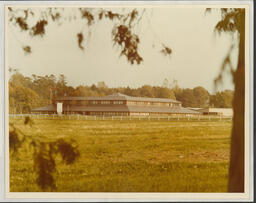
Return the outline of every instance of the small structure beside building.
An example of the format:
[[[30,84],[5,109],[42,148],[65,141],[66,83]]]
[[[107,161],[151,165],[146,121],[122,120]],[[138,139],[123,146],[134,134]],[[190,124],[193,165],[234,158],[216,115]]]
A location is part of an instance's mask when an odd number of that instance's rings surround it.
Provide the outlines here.
[[[141,115],[143,116],[163,114],[168,115],[184,115],[199,114],[199,112],[182,107],[181,102],[173,99],[161,98],[134,97],[118,93],[101,97],[63,97],[53,100],[52,105],[32,109],[32,113],[57,114],[55,113],[72,114],[92,115],[111,116],[120,116]]]
[[[195,110],[199,112],[204,115],[214,115],[225,116],[232,117],[233,115],[233,109],[231,108],[213,108],[209,107],[207,108],[190,108],[191,110]]]

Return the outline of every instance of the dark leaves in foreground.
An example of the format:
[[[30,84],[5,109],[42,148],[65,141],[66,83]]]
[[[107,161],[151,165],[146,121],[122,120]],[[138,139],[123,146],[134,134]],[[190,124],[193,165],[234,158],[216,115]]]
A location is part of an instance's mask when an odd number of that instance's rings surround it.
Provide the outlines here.
[[[16,20],[16,24],[18,24],[22,31],[23,30],[25,31],[29,29],[28,26],[28,25],[25,20],[25,19],[21,17],[17,17]]]
[[[87,23],[89,27],[93,22],[94,20],[94,17],[91,12],[87,9],[81,8],[79,8],[81,13],[82,18],[83,18],[87,19]]]
[[[29,46],[23,46],[23,49],[26,54],[30,54],[32,51],[31,52],[31,47]]]
[[[45,20],[41,20],[37,22],[36,25],[33,26],[31,30],[31,35],[34,36],[39,35],[43,36],[45,33],[45,25],[46,25],[49,23]]]
[[[78,44],[79,48],[83,50],[84,48],[82,45],[82,43],[84,40],[83,34],[82,33],[78,33],[77,36]]]
[[[28,116],[26,116],[24,122],[25,125],[30,125],[31,128],[34,123],[34,121]]]
[[[240,26],[242,25],[244,20],[245,14],[245,9],[243,8],[221,8],[220,10],[222,19],[217,23],[215,27],[215,31],[222,32],[232,32],[236,31],[240,32],[241,28]],[[212,9],[208,8],[207,8],[205,12],[211,12]]]
[[[63,139],[58,139],[55,144],[57,147],[57,152],[59,152],[61,156],[63,161],[67,164],[72,164],[80,155],[79,151],[78,151],[76,142],[73,140],[72,140],[69,142],[68,142]]]
[[[108,18],[111,20],[115,19],[119,19],[123,16],[121,14],[117,13],[113,13],[112,11],[108,11],[102,10],[98,15],[100,21],[103,17]]]
[[[16,153],[20,147],[21,147],[25,140],[25,138],[20,132],[19,134],[19,130],[17,128],[16,129],[12,123],[10,123],[9,128],[9,148],[10,154]]]
[[[49,14],[51,17],[53,21],[59,20],[61,16],[60,12],[56,10],[58,9],[56,8],[49,8]]]
[[[168,56],[166,55],[171,55],[172,53],[172,49],[165,45],[163,45],[163,49],[160,51],[163,55]]]
[[[23,143],[24,143],[26,138],[24,134],[17,128],[15,127],[13,123],[10,122],[9,125],[9,150],[11,154],[17,152],[19,148],[21,148]],[[26,116],[24,120],[24,124],[32,126],[34,123],[32,119],[28,116]]]
[[[62,161],[66,164],[72,164],[77,160],[80,155],[76,142],[72,140],[70,141],[66,141],[63,139],[58,139],[57,141],[53,142],[39,142],[41,143],[32,142],[31,145],[35,148],[34,153],[34,163],[35,171],[36,169],[38,175],[37,179],[37,183],[43,191],[49,188],[49,189],[53,190],[56,188],[54,176],[54,172],[56,171],[56,157],[59,153],[62,157]]]
[[[233,48],[234,50],[234,45],[231,45],[230,49],[229,50],[222,63],[221,68],[219,75],[215,78],[214,82],[215,86],[215,91],[218,89],[216,89],[219,83],[220,85],[223,81],[223,75],[226,70],[228,70],[231,74],[233,76],[233,80],[234,78],[235,70],[234,69],[231,62],[231,55]]]
[[[112,33],[114,41],[114,44],[118,44],[122,49],[120,56],[124,55],[131,64],[135,63],[139,64],[143,61],[142,57],[138,53],[139,37],[131,31],[136,24],[135,21],[137,18],[139,13],[135,8],[131,12],[126,15],[118,13],[115,13],[109,10],[101,10],[98,14],[98,18],[100,21],[104,17],[113,20],[119,20],[120,25],[113,28]],[[42,37],[45,33],[45,27],[48,23],[48,20],[56,21],[62,17],[63,18],[62,14],[60,10],[56,8],[50,8],[45,11],[41,11],[41,18],[37,20],[36,24],[31,27],[27,25],[28,16],[34,17],[34,13],[29,9],[24,10],[23,16],[14,17],[17,15],[16,11],[9,7],[10,20],[15,19],[18,26],[23,30],[28,31],[31,36],[40,36]],[[87,25],[89,26],[93,24],[95,20],[95,16],[94,15],[89,8],[78,8],[80,12],[82,19],[87,19]],[[83,50],[85,48],[82,44],[84,41],[84,37],[82,33],[78,33],[77,36],[78,44],[79,48]],[[27,54],[31,53],[31,49],[28,45],[22,48]],[[137,20],[140,21],[142,16]],[[69,15],[69,19],[73,18]],[[73,19],[76,19],[75,15]]]
[[[33,157],[34,167],[37,174],[37,178],[36,181],[39,187],[44,191],[48,189],[52,190],[56,189],[56,186],[54,177],[54,173],[56,170],[56,158],[58,154],[61,156],[62,160],[65,164],[73,164],[80,156],[80,152],[79,152],[77,143],[73,140],[67,141],[63,139],[59,139],[55,141],[45,142],[41,141],[37,138],[36,138],[23,134],[22,131],[15,127],[13,123],[9,123],[9,146],[10,154],[16,154],[19,148],[21,148],[24,142],[27,141],[30,146],[32,147],[33,151]],[[31,118],[27,116],[24,120],[24,124],[32,126],[34,122]]]
[[[138,14],[138,11],[136,9],[132,9],[134,10],[128,15],[130,16],[129,27],[132,25],[133,21],[137,18]]]
[[[112,32],[114,44],[116,44],[117,43],[122,49],[120,56],[125,55],[130,63],[133,64],[136,62],[139,64],[143,61],[142,57],[138,54],[138,50],[139,38],[136,34],[133,34],[128,26],[124,25],[120,25],[113,28]]]
[[[45,190],[49,187],[51,189],[55,189],[56,187],[53,175],[56,169],[56,166],[55,161],[51,153],[50,154],[48,143],[40,143],[38,147],[38,149],[34,154],[34,167],[38,175],[37,180],[36,178],[37,183],[41,188],[41,189]]]

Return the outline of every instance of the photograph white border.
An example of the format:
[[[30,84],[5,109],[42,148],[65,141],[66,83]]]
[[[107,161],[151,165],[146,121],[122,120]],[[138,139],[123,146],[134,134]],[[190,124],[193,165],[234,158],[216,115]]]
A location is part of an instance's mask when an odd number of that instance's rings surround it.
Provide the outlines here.
[[[1,64],[0,74],[2,78],[1,95],[1,108],[3,109],[0,122],[2,126],[1,131],[1,142],[0,157],[1,165],[0,172],[0,191],[3,191],[3,199],[6,200],[11,199],[11,201],[71,201],[112,201],[195,201],[247,201],[253,199],[253,169],[253,111],[253,42],[253,1],[167,1],[128,1],[90,1],[86,2],[76,1],[54,1],[48,2],[36,1],[9,1],[7,2],[0,2],[1,10],[1,17],[4,16],[5,5],[32,6],[39,7],[51,5],[64,7],[77,6],[98,7],[104,5],[104,7],[115,7],[113,6],[132,7],[134,6],[139,7],[163,6],[178,7],[206,7],[229,7],[246,7],[246,36],[251,36],[246,38],[246,51],[245,55],[246,59],[246,82],[245,86],[246,90],[245,103],[245,158],[245,193],[76,193],[74,192],[70,193],[54,192],[50,193],[44,192],[39,193],[31,192],[9,192],[9,163],[8,154],[9,150],[8,145],[8,136],[5,136],[6,140],[3,140],[4,135],[8,135],[8,81],[6,80],[8,72],[4,68],[8,67],[8,61],[4,55],[7,47],[5,43],[8,36],[4,36],[4,32],[6,33],[4,18],[1,18],[0,26],[1,30],[0,34],[1,40],[1,55],[0,66]],[[5,177],[4,182],[3,177]]]

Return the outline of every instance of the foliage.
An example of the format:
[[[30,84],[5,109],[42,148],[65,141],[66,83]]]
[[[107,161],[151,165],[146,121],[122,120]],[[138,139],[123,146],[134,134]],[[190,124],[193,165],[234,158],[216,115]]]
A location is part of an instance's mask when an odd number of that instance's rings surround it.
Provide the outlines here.
[[[18,150],[22,145],[25,140],[25,136],[23,134],[18,131],[20,130],[16,128],[13,123],[10,123],[9,126],[9,144],[10,154],[12,155],[13,153],[17,153]]]
[[[60,154],[64,163],[69,165],[74,163],[80,155],[77,144],[73,139],[69,141],[62,139],[58,139],[55,141],[42,141],[34,137],[22,132],[23,131],[15,126],[13,122],[10,122],[9,125],[10,130],[9,131],[9,145],[10,155],[13,160],[15,156],[20,156],[21,152],[17,153],[18,151],[25,143],[32,147],[33,151],[33,157],[34,169],[37,174],[36,182],[40,188],[44,191],[50,189],[51,191],[56,189],[56,186],[54,177],[54,173],[56,170],[56,158],[58,154]],[[33,126],[34,122],[31,118],[27,116],[24,120],[24,125],[28,125]]]
[[[167,46],[163,44],[162,46],[163,46],[162,50],[161,51],[162,54],[166,56],[169,55],[171,55],[172,51],[172,49]]]
[[[23,86],[13,86],[13,85],[9,83],[9,101],[10,113],[28,113],[32,110],[30,109],[37,107],[40,103],[39,95],[34,91],[29,88],[27,88]]]
[[[209,105],[210,94],[209,93],[206,89],[200,86],[197,86],[199,87],[195,87],[193,90],[193,93],[195,97],[196,101],[198,107],[208,107]]]
[[[234,92],[230,90],[224,90],[226,91],[218,92],[214,95],[211,95],[210,100],[210,106],[224,108],[232,108],[233,98],[233,96]]]
[[[83,40],[84,42],[84,38],[82,33],[78,33],[77,35],[78,41],[78,45],[80,49],[84,50],[84,47],[82,45]]]
[[[162,86],[156,86],[146,85],[136,88],[124,87],[110,88],[102,81],[90,86],[79,85],[75,88],[67,85],[66,76],[62,74],[59,75],[58,80],[52,73],[51,75],[39,76],[33,74],[32,77],[25,77],[17,71],[11,76],[9,83],[9,103],[10,113],[29,113],[32,108],[51,104],[53,98],[65,96],[104,96],[119,92],[127,95],[139,97],[165,98],[176,99],[182,102],[184,107],[206,107],[210,106],[228,108],[232,107],[233,90],[227,90],[218,92],[214,95],[210,95],[206,89],[200,86],[196,87],[192,89],[188,88],[184,89],[179,87],[176,80],[175,85],[170,85],[166,78]]]
[[[198,107],[197,104],[196,98],[192,89],[187,88],[185,89],[179,94],[176,95],[177,100],[182,102],[182,105],[185,107]]]
[[[123,55],[127,57],[131,64],[134,64],[134,61],[136,61],[138,65],[139,64],[143,61],[142,57],[138,54],[137,49],[138,49],[139,37],[136,35],[131,33],[130,28],[124,25],[120,25],[116,27],[115,26],[112,32],[114,43],[114,44],[118,44],[122,49],[120,56]]]
[[[117,13],[107,9],[87,8],[76,8],[74,12],[65,15],[65,10],[62,8],[49,7],[42,9],[33,9],[29,8],[25,9],[10,7],[8,7],[9,25],[19,27],[21,31],[28,33],[30,36],[34,37],[39,36],[43,37],[46,32],[46,26],[51,23],[61,25],[60,21],[64,22],[67,21],[75,21],[79,19],[86,19],[87,23],[87,29],[89,30],[92,25],[102,20],[103,18],[108,19],[113,22],[112,36],[113,44],[118,45],[121,49],[120,56],[125,56],[130,64],[134,64],[135,63],[140,64],[143,60],[143,59],[138,52],[140,40],[138,35],[134,33],[133,28],[138,25],[145,11],[145,9],[140,13],[137,9],[128,10],[127,14],[123,12]],[[77,37],[78,47],[83,51],[85,47],[84,45],[85,41],[84,32],[83,30],[77,33]],[[28,54],[32,53],[32,49],[30,45],[23,45],[22,47],[24,51]],[[165,51],[161,50],[163,54],[171,54],[170,48],[164,45]],[[33,22],[34,24],[30,23]]]

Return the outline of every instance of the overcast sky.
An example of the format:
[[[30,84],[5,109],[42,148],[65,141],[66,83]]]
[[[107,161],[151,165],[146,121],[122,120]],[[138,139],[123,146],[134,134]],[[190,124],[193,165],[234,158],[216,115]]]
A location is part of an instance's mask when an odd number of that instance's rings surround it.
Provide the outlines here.
[[[212,93],[214,89],[214,79],[219,73],[221,64],[233,40],[231,36],[226,34],[219,35],[214,32],[214,27],[220,18],[219,12],[215,12],[205,15],[205,8],[155,8],[146,10],[140,23],[135,29],[141,40],[139,47],[139,52],[144,61],[141,65],[130,65],[124,56],[119,57],[120,49],[114,46],[111,37],[111,31],[114,24],[107,19],[95,24],[91,28],[91,37],[86,39],[85,50],[81,51],[77,45],[77,41],[76,34],[82,30],[87,31],[86,21],[76,21],[58,26],[55,24],[48,24],[46,27],[46,35],[42,38],[31,38],[30,36],[22,34],[19,30],[9,26],[8,33],[8,62],[10,67],[19,69],[20,72],[27,76],[35,75],[64,74],[67,78],[68,84],[74,86],[81,85],[90,85],[95,84],[100,81],[104,81],[109,87],[118,87],[122,86],[137,87],[147,84],[154,85],[162,85],[165,78],[171,82],[174,78],[178,81],[178,85],[183,88],[192,88],[198,86],[202,86]],[[226,75],[223,84],[219,90],[228,89],[234,89],[230,75]],[[171,57],[163,56],[160,52],[162,43],[168,45],[173,51]],[[21,47],[28,44],[31,45],[33,53],[29,55],[25,55]],[[236,63],[236,53],[234,53],[233,62],[235,66]]]

